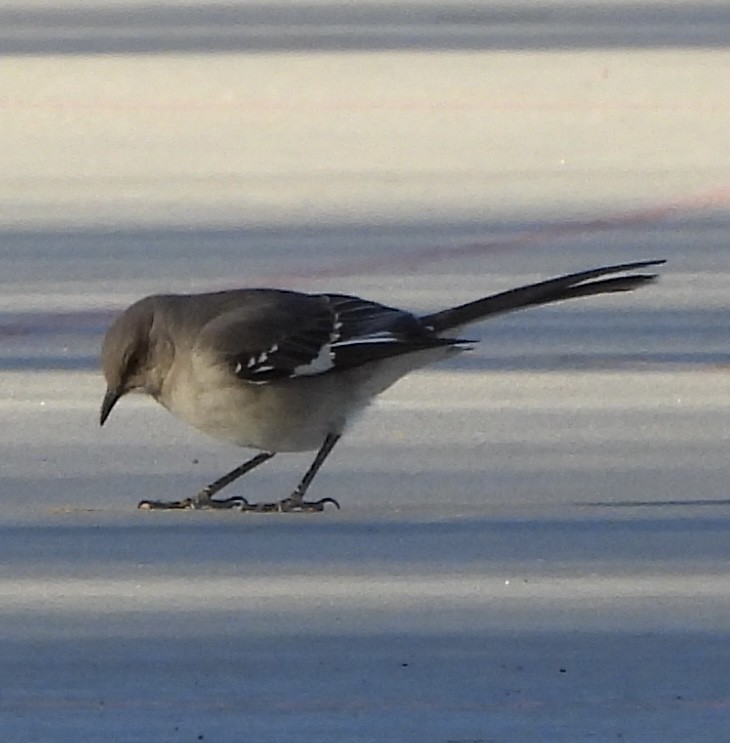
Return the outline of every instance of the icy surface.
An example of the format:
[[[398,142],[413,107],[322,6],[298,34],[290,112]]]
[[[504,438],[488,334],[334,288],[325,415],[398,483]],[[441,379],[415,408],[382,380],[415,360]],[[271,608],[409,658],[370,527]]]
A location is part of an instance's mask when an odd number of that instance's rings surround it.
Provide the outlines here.
[[[718,3],[381,3],[70,2],[57,5],[17,0],[0,4],[0,106],[0,460],[0,739],[7,741],[353,743],[507,743],[604,741],[721,743],[730,739],[730,107],[727,83],[730,10]],[[667,257],[660,282],[635,294],[598,298],[506,316],[474,329],[477,351],[404,379],[355,423],[314,483],[317,497],[337,497],[344,509],[311,516],[136,512],[139,498],[182,498],[236,465],[245,454],[191,432],[150,401],[125,398],[101,431],[97,419],[104,386],[97,369],[100,338],[117,309],[147,293],[258,285],[348,291],[425,312],[533,280],[606,263]],[[252,498],[286,496],[308,464],[310,455],[279,455],[240,486]]]

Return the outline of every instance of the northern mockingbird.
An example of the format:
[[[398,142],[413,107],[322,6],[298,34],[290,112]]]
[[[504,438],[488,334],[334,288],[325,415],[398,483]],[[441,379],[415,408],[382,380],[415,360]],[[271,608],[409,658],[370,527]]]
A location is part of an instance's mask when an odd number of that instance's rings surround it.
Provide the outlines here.
[[[139,508],[234,508],[257,511],[322,511],[328,502],[340,507],[332,497],[310,502],[303,498],[315,475],[343,433],[348,421],[376,396],[412,370],[459,353],[474,345],[458,335],[462,327],[508,311],[595,294],[629,291],[654,280],[655,275],[635,271],[665,262],[656,260],[603,267],[521,287],[421,317],[365,299],[339,294],[309,294],[273,289],[244,289],[201,294],[149,296],[131,305],[110,327],[103,342],[102,365],[107,387],[99,415],[102,426],[121,397],[132,390],[147,393],[181,419],[211,436],[261,452],[192,497],[181,501],[141,501]],[[275,503],[252,504],[242,496],[222,500],[212,498],[221,489],[279,452],[318,450],[315,459],[291,495]]]

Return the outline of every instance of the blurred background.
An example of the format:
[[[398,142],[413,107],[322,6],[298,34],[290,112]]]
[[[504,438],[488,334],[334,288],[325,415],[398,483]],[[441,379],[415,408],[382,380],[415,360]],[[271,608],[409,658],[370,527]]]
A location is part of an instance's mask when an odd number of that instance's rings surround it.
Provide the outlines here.
[[[587,253],[583,262],[661,255],[676,247],[665,231],[703,220],[693,240],[682,239],[683,255],[696,268],[718,270],[728,201],[730,103],[725,82],[730,9],[715,2],[571,3],[561,2],[301,2],[66,2],[55,5],[17,0],[0,4],[0,104],[2,108],[0,199],[3,278],[33,295],[37,281],[56,281],[59,294],[87,281],[85,294],[129,291],[128,280],[169,285],[254,282],[276,272],[279,259],[311,279],[317,272],[354,270],[361,255],[378,255],[378,268],[388,270],[386,258],[440,247],[438,272],[465,272],[464,260],[451,261],[447,248],[475,241],[498,246],[468,255],[468,273],[498,273],[507,265],[548,273],[563,269],[562,248]],[[580,220],[617,219],[581,245],[566,227]],[[536,239],[512,245],[509,239],[526,231]],[[641,234],[612,234],[631,226]]]
[[[730,202],[730,100],[726,83],[730,9],[718,2],[569,3],[558,0],[515,2],[213,2],[66,2],[55,4],[17,0],[0,4],[0,109],[0,338],[49,330],[45,363],[91,368],[108,313],[147,293],[259,285],[352,291],[421,310],[468,299],[524,281],[603,263],[658,257],[669,258],[664,295],[649,291],[631,298],[634,308],[673,310],[673,318],[656,353],[674,361],[729,360],[717,312],[728,306],[728,206]],[[3,344],[6,366],[36,363],[34,355]]]
[[[286,743],[636,740],[716,743],[727,738],[730,388],[730,3],[709,0],[408,2],[0,0],[0,602],[3,728],[8,740],[75,741],[259,740]],[[182,498],[235,465],[242,454],[191,431],[149,401],[126,399],[101,433],[97,424],[103,385],[97,366],[101,337],[116,311],[145,294],[258,285],[349,292],[424,312],[542,278],[610,263],[666,257],[659,284],[628,295],[585,300],[499,318],[474,331],[484,341],[474,353],[402,380],[357,424],[317,479],[317,497],[338,497],[344,511],[298,520],[136,512],[139,497]],[[257,495],[287,494],[309,456],[280,457],[246,483]]]

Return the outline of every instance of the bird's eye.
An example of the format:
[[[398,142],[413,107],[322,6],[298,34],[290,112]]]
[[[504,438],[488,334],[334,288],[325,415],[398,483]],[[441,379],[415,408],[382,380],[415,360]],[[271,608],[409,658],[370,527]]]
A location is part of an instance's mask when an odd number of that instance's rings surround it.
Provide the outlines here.
[[[138,347],[129,353],[124,364],[125,374],[125,378],[130,378],[138,373],[142,364],[143,355]]]

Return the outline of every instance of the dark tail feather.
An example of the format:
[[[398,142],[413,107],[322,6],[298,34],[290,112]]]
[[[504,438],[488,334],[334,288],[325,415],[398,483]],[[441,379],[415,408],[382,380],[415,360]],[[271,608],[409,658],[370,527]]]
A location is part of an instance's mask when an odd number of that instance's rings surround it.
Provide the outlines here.
[[[605,293],[630,291],[656,279],[656,274],[637,274],[594,280],[604,276],[663,264],[666,260],[653,260],[609,266],[573,274],[514,289],[419,318],[422,323],[436,332],[440,332],[464,325],[495,315],[526,307],[540,305],[579,297]]]

